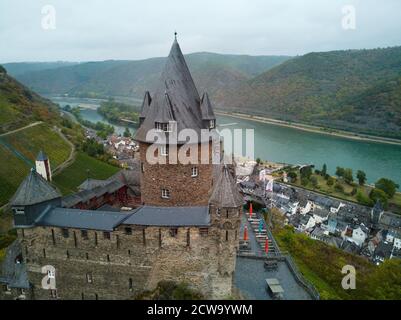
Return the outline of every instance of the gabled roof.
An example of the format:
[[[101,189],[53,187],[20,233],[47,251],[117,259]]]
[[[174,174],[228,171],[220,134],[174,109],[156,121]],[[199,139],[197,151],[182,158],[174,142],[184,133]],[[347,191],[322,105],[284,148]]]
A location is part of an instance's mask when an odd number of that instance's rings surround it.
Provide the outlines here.
[[[107,180],[100,180],[88,178],[82,184],[78,186],[78,190],[82,191],[83,190],[90,190],[100,186],[103,186],[109,183]]]
[[[41,149],[36,158],[36,161],[43,161],[48,160],[48,157]]]
[[[209,97],[207,93],[204,93],[201,99],[201,103],[200,108],[201,108],[202,120],[214,120],[216,119]]]
[[[157,88],[155,93],[152,97],[150,105],[144,121],[135,134],[135,140],[145,142],[154,142],[146,140],[146,135],[148,131],[154,129],[156,120],[160,120],[160,113],[169,109],[165,107],[170,105],[171,111],[176,122],[178,132],[184,129],[194,129],[199,135],[201,129],[207,129],[202,120],[202,116],[200,108],[200,98],[197,90],[177,40],[175,40],[172,46],[163,71]],[[168,101],[166,104],[166,92]]]
[[[213,204],[215,204],[223,208],[235,208],[240,206],[243,204],[243,200],[238,190],[235,182],[232,175],[229,171],[227,165],[224,165],[220,174],[214,186],[210,201]]]
[[[159,107],[159,111],[154,120],[155,122],[164,123],[168,123],[172,121],[175,121],[174,113],[172,108],[172,104],[168,93],[166,92],[165,91],[164,98],[164,103],[162,103]]]
[[[11,206],[23,206],[36,204],[61,197],[60,193],[46,180],[42,176],[37,173],[35,169],[31,169],[30,173],[20,185],[16,192],[11,201]]]
[[[149,91],[146,91],[145,94],[141,109],[141,112],[139,117],[145,119],[147,115],[149,108],[150,105],[152,100],[150,95]]]

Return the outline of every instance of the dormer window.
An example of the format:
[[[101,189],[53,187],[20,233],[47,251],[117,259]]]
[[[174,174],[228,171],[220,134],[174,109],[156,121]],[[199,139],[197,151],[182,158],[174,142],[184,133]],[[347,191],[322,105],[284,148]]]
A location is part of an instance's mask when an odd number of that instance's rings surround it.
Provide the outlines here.
[[[172,127],[170,123],[166,123],[156,122],[155,125],[155,127],[157,131],[170,132],[172,131]]]
[[[209,120],[209,129],[214,129],[215,127],[215,120]]]
[[[17,215],[23,215],[25,213],[24,208],[25,207],[16,207],[18,208],[14,208],[14,213]]]

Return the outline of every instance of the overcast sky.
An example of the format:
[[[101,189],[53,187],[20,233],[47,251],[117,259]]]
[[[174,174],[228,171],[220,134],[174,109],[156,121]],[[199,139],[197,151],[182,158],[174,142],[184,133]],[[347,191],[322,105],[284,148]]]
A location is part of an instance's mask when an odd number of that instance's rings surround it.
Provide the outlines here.
[[[259,55],[295,55],[315,51],[326,51],[340,49],[371,48],[401,45],[401,0],[395,0],[252,0],[204,0],[200,1],[186,0],[45,0],[0,0],[0,62],[25,61],[81,61],[115,59],[140,59],[167,55],[173,39],[173,33],[177,29],[179,42],[184,53],[204,51],[224,53]],[[355,9],[356,29],[346,29],[342,27],[343,14],[342,9],[345,5],[353,5]],[[43,21],[46,27],[52,26],[50,16],[42,13],[42,8],[47,5],[52,5],[55,10],[55,29],[42,28]]]

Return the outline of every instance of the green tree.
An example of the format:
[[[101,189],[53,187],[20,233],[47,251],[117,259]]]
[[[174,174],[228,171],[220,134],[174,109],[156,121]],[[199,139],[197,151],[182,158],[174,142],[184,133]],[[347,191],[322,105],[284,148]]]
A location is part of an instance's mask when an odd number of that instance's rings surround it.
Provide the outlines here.
[[[321,170],[321,175],[325,177],[327,173],[327,165],[325,164],[323,164],[322,171]]]
[[[288,178],[290,178],[291,182],[295,182],[297,178],[297,173],[293,171],[290,171],[287,175]]]
[[[357,173],[357,177],[359,185],[363,186],[366,182],[366,175],[364,171],[360,170],[358,170]]]
[[[125,137],[131,137],[131,133],[128,127],[126,127],[124,132],[123,135]]]
[[[356,197],[357,202],[363,205],[368,206],[373,206],[374,204],[373,200],[372,200],[361,191],[358,191]]]
[[[373,188],[375,189],[372,189],[369,195],[370,199],[375,203],[379,200],[383,206],[384,210],[388,208],[388,195],[382,190],[377,188]]]
[[[382,178],[376,182],[375,187],[385,192],[390,199],[393,198],[396,192],[396,189],[400,186],[390,179]]]
[[[344,176],[345,170],[345,169],[341,167],[337,167],[336,170],[335,174],[340,178]]]
[[[313,172],[312,171],[312,166],[304,166],[304,167],[300,169],[301,178],[307,178],[305,179],[309,180]]]
[[[329,176],[327,179],[327,185],[330,186],[334,185],[335,180],[334,179],[332,176]]]
[[[344,169],[343,177],[345,181],[347,184],[351,184],[353,181],[353,173],[352,169],[348,168]]]

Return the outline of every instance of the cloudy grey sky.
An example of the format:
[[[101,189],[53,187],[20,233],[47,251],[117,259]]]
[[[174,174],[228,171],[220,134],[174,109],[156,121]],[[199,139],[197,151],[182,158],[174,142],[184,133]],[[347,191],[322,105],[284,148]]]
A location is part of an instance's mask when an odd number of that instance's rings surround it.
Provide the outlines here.
[[[184,53],[204,51],[256,55],[269,55],[273,54],[294,55],[315,51],[325,51],[338,49],[371,48],[401,45],[401,0],[395,0],[204,0],[82,0],[78,1],[64,0],[0,0],[0,62],[23,61],[81,61],[115,59],[139,59],[167,55],[173,36],[173,32],[177,30],[180,43]],[[356,30],[346,30],[342,29],[342,8],[346,5],[354,5],[356,12]],[[41,10],[46,4],[55,7],[56,29],[42,29],[42,22],[44,15]]]

